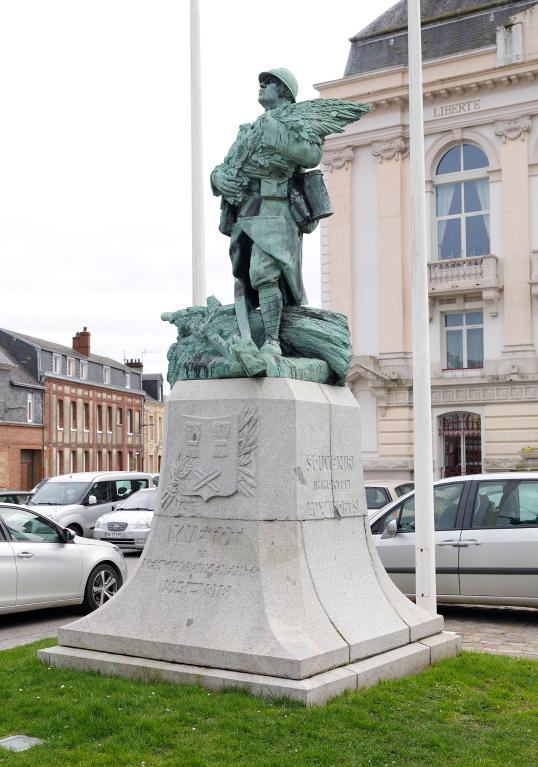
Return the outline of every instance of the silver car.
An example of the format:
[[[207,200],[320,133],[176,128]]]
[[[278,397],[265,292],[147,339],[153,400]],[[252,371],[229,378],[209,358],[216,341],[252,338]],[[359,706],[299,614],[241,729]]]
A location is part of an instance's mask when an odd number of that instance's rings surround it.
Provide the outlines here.
[[[0,504],[0,614],[67,605],[82,604],[86,611],[92,611],[110,599],[127,578],[127,568],[121,551],[115,546],[102,542],[78,537],[70,530],[63,528],[27,507],[4,504]]]
[[[152,522],[157,494],[157,487],[138,491],[116,507],[115,511],[106,514],[98,518],[95,525],[94,534],[95,538],[112,542],[124,549],[142,550],[145,546]]]
[[[538,472],[512,472],[506,473],[457,477],[434,482],[434,509],[436,552],[437,593],[440,602],[523,606],[538,607]],[[410,493],[371,515],[369,520],[376,547],[385,568],[401,591],[411,597],[415,597],[415,493]]]

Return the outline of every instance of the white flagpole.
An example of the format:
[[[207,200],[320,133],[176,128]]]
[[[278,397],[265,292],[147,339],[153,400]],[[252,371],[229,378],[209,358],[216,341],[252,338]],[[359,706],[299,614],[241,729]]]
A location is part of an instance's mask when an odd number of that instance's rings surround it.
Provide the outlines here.
[[[415,523],[416,557],[416,603],[431,613],[436,613],[435,542],[433,504],[433,469],[428,298],[426,209],[425,186],[423,101],[420,0],[408,0],[409,95],[411,190],[411,219],[413,363]]]
[[[191,83],[191,170],[192,202],[192,297],[193,305],[206,305],[205,267],[204,214],[203,191],[202,113],[201,96],[200,20],[199,0],[190,0],[190,43]]]

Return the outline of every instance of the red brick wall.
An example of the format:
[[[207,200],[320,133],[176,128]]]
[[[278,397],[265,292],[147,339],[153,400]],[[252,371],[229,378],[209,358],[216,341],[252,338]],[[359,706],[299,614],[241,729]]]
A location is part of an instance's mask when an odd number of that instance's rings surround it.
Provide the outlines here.
[[[29,424],[0,424],[0,488],[7,489],[31,489],[42,477],[43,458],[42,450],[43,428],[37,425]],[[31,476],[27,476],[27,482],[23,481],[21,470],[21,450],[30,450],[34,451]]]

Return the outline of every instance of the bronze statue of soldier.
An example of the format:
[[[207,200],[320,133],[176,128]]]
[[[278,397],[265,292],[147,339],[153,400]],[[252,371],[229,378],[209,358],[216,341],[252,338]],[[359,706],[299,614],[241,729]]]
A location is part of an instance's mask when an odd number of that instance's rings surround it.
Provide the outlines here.
[[[332,214],[320,170],[306,175],[304,171],[318,166],[322,157],[323,138],[329,132],[341,130],[341,124],[357,120],[359,105],[329,100],[319,100],[295,104],[298,88],[296,79],[289,70],[281,68],[262,72],[259,76],[259,102],[266,111],[254,123],[241,126],[237,137],[222,164],[216,167],[211,174],[211,183],[214,194],[222,196],[220,231],[230,237],[230,254],[235,282],[235,302],[238,325],[243,338],[249,338],[248,309],[259,306],[265,334],[260,352],[280,356],[279,331],[283,305],[298,305],[306,302],[302,278],[302,234],[312,232],[321,217]]]

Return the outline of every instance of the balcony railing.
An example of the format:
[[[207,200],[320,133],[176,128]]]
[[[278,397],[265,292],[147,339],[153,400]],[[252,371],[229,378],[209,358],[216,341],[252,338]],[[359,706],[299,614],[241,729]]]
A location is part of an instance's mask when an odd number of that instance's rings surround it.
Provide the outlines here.
[[[490,310],[493,315],[497,312],[497,304],[502,286],[498,259],[493,254],[468,258],[461,258],[432,262],[428,263],[429,287],[429,297],[444,296],[459,294],[471,291],[481,291],[484,301],[492,302]]]

